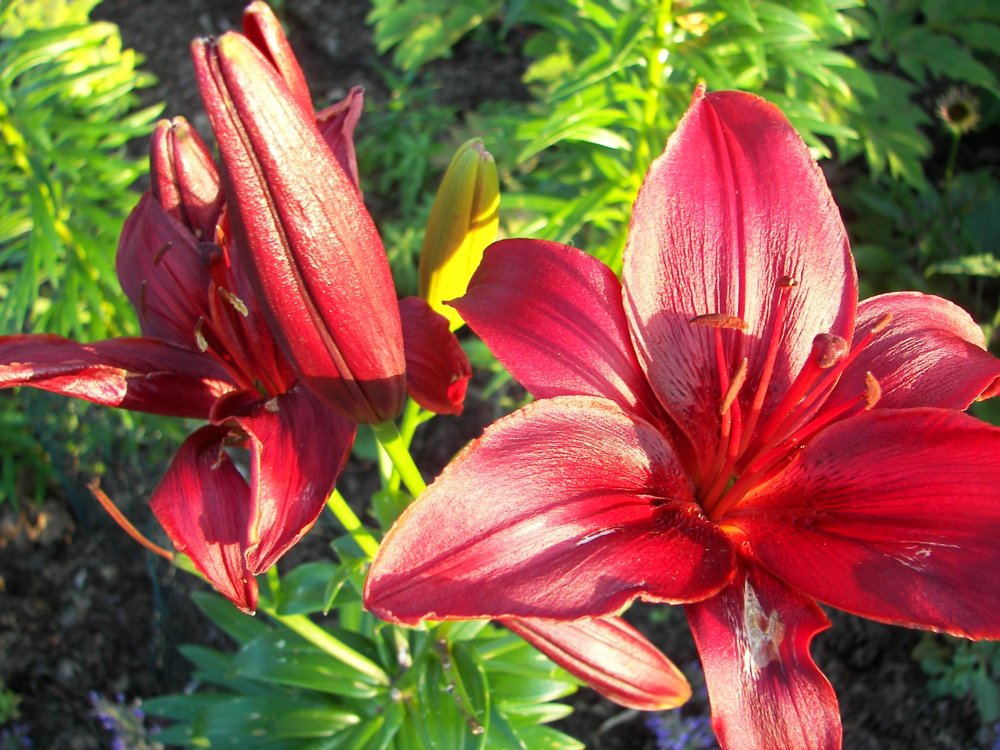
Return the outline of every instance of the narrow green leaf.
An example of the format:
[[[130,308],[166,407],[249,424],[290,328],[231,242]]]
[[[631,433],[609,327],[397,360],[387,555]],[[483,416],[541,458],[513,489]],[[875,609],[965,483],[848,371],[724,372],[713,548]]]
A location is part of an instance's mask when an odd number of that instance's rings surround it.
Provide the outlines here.
[[[330,694],[368,700],[378,695],[380,691],[366,676],[341,662],[288,631],[281,629],[260,636],[247,644],[235,655],[232,665],[233,674],[240,677],[293,686]]]

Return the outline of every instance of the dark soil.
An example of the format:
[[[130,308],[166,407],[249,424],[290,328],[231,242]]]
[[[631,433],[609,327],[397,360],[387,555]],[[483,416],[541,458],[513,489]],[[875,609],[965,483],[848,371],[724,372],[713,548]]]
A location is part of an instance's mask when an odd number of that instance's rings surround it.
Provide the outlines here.
[[[200,642],[222,647],[226,639],[210,630],[186,594],[198,584],[145,552],[101,516],[73,514],[65,498],[57,489],[42,507],[3,508],[0,518],[0,681],[23,698],[20,719],[39,749],[90,750],[110,747],[110,737],[93,716],[90,692],[129,700],[183,690],[189,679],[186,663],[175,650],[180,643]],[[990,746],[971,703],[930,697],[925,676],[910,655],[920,634],[833,613],[834,628],[817,637],[813,653],[839,694],[847,750],[971,750]],[[203,132],[207,131],[186,50],[194,35],[216,33],[237,23],[244,0],[106,0],[94,15],[120,23],[125,43],[146,55],[146,67],[160,78],[157,87],[146,92],[147,101],[168,101],[167,115],[184,114]],[[318,101],[334,100],[359,83],[375,98],[385,93],[373,66],[376,59],[364,21],[368,4],[356,1],[285,0],[284,6],[293,45],[299,54]],[[643,715],[616,707],[584,689],[575,697],[576,712],[559,726],[597,750],[653,750],[654,742]],[[449,102],[463,106],[503,92],[519,96],[517,62],[498,59],[496,51],[463,48],[458,59],[434,68]],[[629,614],[680,665],[696,664],[696,652],[679,609],[665,619],[649,607],[638,607]],[[494,417],[489,407],[472,407],[461,423],[452,422],[448,445],[438,440],[417,442],[429,469],[436,468]],[[155,477],[136,481],[111,469],[104,485],[145,527],[154,528],[142,501]],[[333,526],[322,521],[295,554],[295,560],[325,557]],[[354,467],[344,479],[360,483],[364,467]],[[85,471],[71,478],[82,489],[90,478]]]

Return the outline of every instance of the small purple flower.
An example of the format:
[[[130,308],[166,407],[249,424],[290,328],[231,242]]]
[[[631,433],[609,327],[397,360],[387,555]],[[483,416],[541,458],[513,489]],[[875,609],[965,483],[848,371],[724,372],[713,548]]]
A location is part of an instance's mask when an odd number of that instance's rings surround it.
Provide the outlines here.
[[[646,721],[647,726],[653,733],[657,750],[718,750],[709,718],[704,715],[686,715],[679,709],[674,711],[656,713],[649,716]]]
[[[125,695],[118,693],[113,701],[93,691],[88,695],[93,708],[92,715],[111,736],[110,750],[162,750],[162,745],[147,738],[151,734],[155,734],[155,727],[147,731],[145,724],[145,713],[141,710],[139,699],[126,703]],[[1,746],[0,750],[7,750]]]
[[[30,736],[30,728],[27,724],[21,723],[13,723],[8,726],[0,730],[0,750],[27,750],[34,747],[33,741]]]

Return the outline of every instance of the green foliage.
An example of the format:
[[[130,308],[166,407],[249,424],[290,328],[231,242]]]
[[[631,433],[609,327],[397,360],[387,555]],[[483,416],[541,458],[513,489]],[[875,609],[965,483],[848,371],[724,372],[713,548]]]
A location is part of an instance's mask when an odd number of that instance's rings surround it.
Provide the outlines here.
[[[533,61],[524,77],[535,98],[525,112],[509,109],[487,111],[474,125],[496,133],[486,140],[511,146],[495,153],[498,163],[509,168],[505,204],[510,232],[578,244],[617,269],[620,265],[631,204],[650,162],[660,151],[688,105],[696,83],[706,80],[713,89],[736,88],[759,92],[782,107],[810,145],[819,153],[827,153],[826,138],[857,138],[849,121],[830,117],[831,97],[847,98],[871,83],[853,60],[836,48],[852,41],[852,28],[838,1],[812,0],[791,3],[699,2],[681,5],[651,0],[548,0],[511,6],[517,22],[537,27],[523,51]]]
[[[405,629],[386,624],[363,610],[359,601],[366,567],[362,558],[352,556],[350,539],[337,544],[343,563],[310,563],[294,569],[282,580],[269,575],[261,609],[274,615],[270,622],[247,617],[216,595],[198,594],[195,601],[212,622],[237,643],[233,653],[189,645],[181,650],[196,667],[195,678],[211,688],[194,694],[160,697],[143,704],[148,713],[173,720],[173,724],[157,736],[159,742],[192,747],[249,748],[446,750],[526,750],[543,747],[561,750],[582,748],[581,744],[543,724],[564,717],[571,709],[554,701],[575,692],[577,682],[516,636],[484,622],[448,623],[429,628]],[[343,646],[355,654],[355,662],[336,657]],[[322,629],[306,617],[323,614]]]
[[[0,726],[18,719],[20,715],[19,706],[21,702],[21,697],[9,688],[0,680]]]
[[[861,296],[889,290],[919,289],[949,296],[974,297],[975,278],[989,278],[998,276],[996,227],[1000,208],[1000,182],[991,170],[981,169],[962,173],[940,188],[927,184],[918,191],[899,183],[880,184],[864,181],[853,184],[839,197],[841,205],[850,218],[852,241],[864,287]],[[987,319],[996,308],[997,299],[978,299],[978,317]]]
[[[159,107],[136,110],[136,90],[152,81],[137,69],[138,58],[132,50],[123,50],[117,28],[109,23],[88,23],[88,14],[97,1],[3,0],[0,4],[0,200],[0,334],[32,330],[90,340],[135,331],[134,315],[118,284],[113,261],[122,222],[137,198],[128,188],[145,169],[144,161],[127,157],[123,148],[128,139],[149,133]],[[0,451],[3,477],[0,481],[0,501],[25,494],[40,497],[54,464],[36,442],[53,419],[59,422],[54,432],[68,434],[68,422],[86,410],[53,410],[50,403],[33,411],[39,400],[2,395],[0,407]],[[111,442],[121,420],[101,420],[80,438],[82,451]]]
[[[374,28],[374,42],[380,55],[394,48],[392,60],[395,66],[404,71],[411,71],[434,59],[448,56],[450,50],[462,36],[499,12],[503,4],[500,0],[477,0],[473,2],[455,2],[451,0],[427,0],[421,3],[404,0],[374,0],[367,21]]]
[[[860,43],[853,53],[874,71],[868,76],[874,89],[868,88],[855,104],[848,102],[851,124],[861,137],[854,140],[838,138],[839,158],[846,160],[863,153],[875,175],[885,173],[918,188],[923,187],[924,175],[921,162],[931,154],[930,142],[919,130],[930,122],[919,102],[921,97],[940,89],[941,82],[956,81],[1000,96],[1000,82],[994,72],[1000,48],[1000,6],[990,0],[973,0],[959,3],[941,0],[868,0],[863,7],[847,12]]]
[[[0,6],[0,128],[3,134],[0,166],[0,330],[11,333],[31,329],[91,339],[134,329],[129,305],[119,292],[113,259],[121,224],[135,199],[127,189],[144,170],[143,162],[125,157],[123,146],[131,138],[148,133],[159,108],[132,111],[137,101],[133,90],[150,83],[150,77],[139,72],[134,51],[122,50],[120,35],[113,24],[85,22],[93,1],[61,4],[8,0]]]
[[[630,206],[644,174],[686,108],[695,84],[703,80],[713,89],[737,88],[757,92],[779,105],[818,156],[836,155],[843,162],[863,157],[874,177],[885,176],[921,191],[927,188],[923,162],[932,154],[931,142],[923,131],[932,121],[921,102],[950,80],[996,94],[995,56],[1000,48],[1000,8],[989,0],[961,3],[938,0],[797,0],[790,2],[619,0],[510,0],[501,7],[470,2],[448,4],[455,18],[478,13],[503,19],[502,34],[516,25],[528,40],[521,52],[531,61],[524,78],[535,100],[526,105],[493,102],[469,118],[470,129],[485,138],[504,172],[504,218],[508,233],[578,244],[618,269]],[[465,28],[444,35],[435,10],[437,0],[395,0],[378,4],[370,18],[383,51],[396,45],[397,62],[409,72],[438,53]],[[432,55],[422,40],[434,36],[437,41]]]
[[[949,696],[961,699],[970,698],[974,701],[983,724],[991,725],[1000,720],[1000,643],[987,641],[975,642],[927,633],[914,650],[914,655],[924,672],[930,676],[929,689],[934,696]]]

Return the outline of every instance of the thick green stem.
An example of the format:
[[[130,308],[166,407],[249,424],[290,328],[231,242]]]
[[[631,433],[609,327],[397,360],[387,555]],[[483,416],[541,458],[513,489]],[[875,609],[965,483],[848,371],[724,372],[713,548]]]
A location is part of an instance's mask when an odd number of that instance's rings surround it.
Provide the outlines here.
[[[370,678],[377,684],[386,685],[390,683],[389,677],[379,665],[343,643],[326,630],[303,615],[279,615],[273,608],[262,609],[267,615],[299,635],[316,647],[338,660]]]
[[[426,488],[426,484],[411,456],[404,440],[394,422],[389,421],[372,425],[376,439],[389,456],[408,491],[415,497],[422,493]]]
[[[417,428],[434,415],[433,413],[423,409],[416,401],[409,399],[405,408],[398,431],[408,451],[412,443],[413,438]],[[398,493],[401,482],[400,472],[396,470],[392,474],[387,486],[388,490],[393,493]]]
[[[378,542],[364,526],[338,490],[334,489],[327,501],[327,507],[362,550],[368,558],[373,559],[379,547]]]

